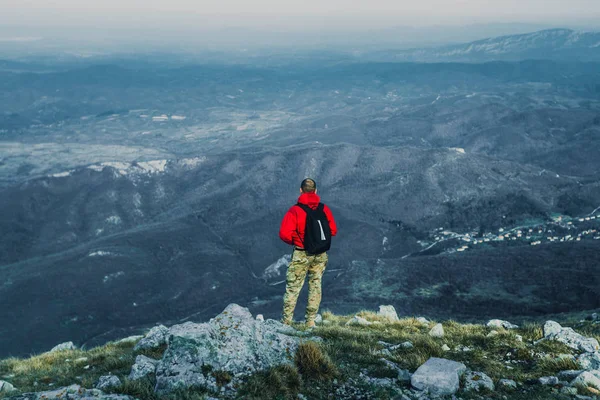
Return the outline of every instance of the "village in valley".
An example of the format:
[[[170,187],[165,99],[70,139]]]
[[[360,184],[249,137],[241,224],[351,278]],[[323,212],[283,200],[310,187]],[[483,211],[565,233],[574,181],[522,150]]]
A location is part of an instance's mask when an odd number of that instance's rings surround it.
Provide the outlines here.
[[[501,227],[496,230],[483,233],[479,231],[474,231],[463,233],[455,232],[442,227],[430,232],[430,240],[418,242],[424,247],[421,251],[405,256],[426,255],[445,253],[463,252],[482,247],[493,246],[524,245],[536,246],[548,243],[578,242],[584,240],[600,240],[600,207],[586,216],[574,217],[558,214],[552,214],[546,222],[539,220],[521,224],[515,227]]]

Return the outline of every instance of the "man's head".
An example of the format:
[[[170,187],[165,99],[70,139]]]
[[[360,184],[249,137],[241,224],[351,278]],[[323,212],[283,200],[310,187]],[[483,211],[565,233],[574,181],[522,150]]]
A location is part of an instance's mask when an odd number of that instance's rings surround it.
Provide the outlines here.
[[[303,180],[301,184],[300,191],[302,193],[316,193],[317,189],[316,184],[314,180],[310,178],[308,178]]]

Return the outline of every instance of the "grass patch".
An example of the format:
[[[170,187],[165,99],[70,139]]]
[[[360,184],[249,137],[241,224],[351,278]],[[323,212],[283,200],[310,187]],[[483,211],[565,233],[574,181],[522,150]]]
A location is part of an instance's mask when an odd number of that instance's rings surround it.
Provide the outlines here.
[[[331,380],[336,376],[337,372],[336,368],[328,356],[323,351],[317,343],[311,341],[300,343],[295,356],[295,364],[302,377],[306,379],[323,380]]]
[[[268,371],[258,373],[251,376],[239,390],[239,394],[241,398],[251,400],[265,400],[276,399],[280,400],[297,399],[302,385],[302,381],[299,373],[292,365],[282,365],[268,370]]]

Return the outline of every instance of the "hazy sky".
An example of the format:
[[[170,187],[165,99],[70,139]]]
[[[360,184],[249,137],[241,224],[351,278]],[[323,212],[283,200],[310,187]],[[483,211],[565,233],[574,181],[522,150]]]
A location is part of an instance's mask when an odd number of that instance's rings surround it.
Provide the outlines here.
[[[195,0],[0,0],[0,22],[19,24],[35,23],[44,24],[73,24],[83,20],[111,19],[113,23],[149,19],[172,18],[177,15],[185,15],[185,18],[220,15],[220,19],[212,19],[205,23],[216,24],[237,24],[247,26],[277,25],[278,17],[310,16],[330,18],[333,24],[349,17],[354,21],[362,21],[365,26],[382,24],[409,23],[415,25],[469,23],[492,21],[497,22],[524,22],[549,23],[572,22],[578,20],[588,21],[600,16],[600,0],[301,0],[221,0],[215,1]]]

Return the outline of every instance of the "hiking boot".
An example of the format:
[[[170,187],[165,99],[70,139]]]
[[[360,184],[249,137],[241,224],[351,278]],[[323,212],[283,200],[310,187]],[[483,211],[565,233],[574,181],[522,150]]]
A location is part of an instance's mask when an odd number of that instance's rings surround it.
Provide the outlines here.
[[[308,321],[306,324],[306,328],[311,329],[315,328],[316,326],[315,322],[313,321]]]

